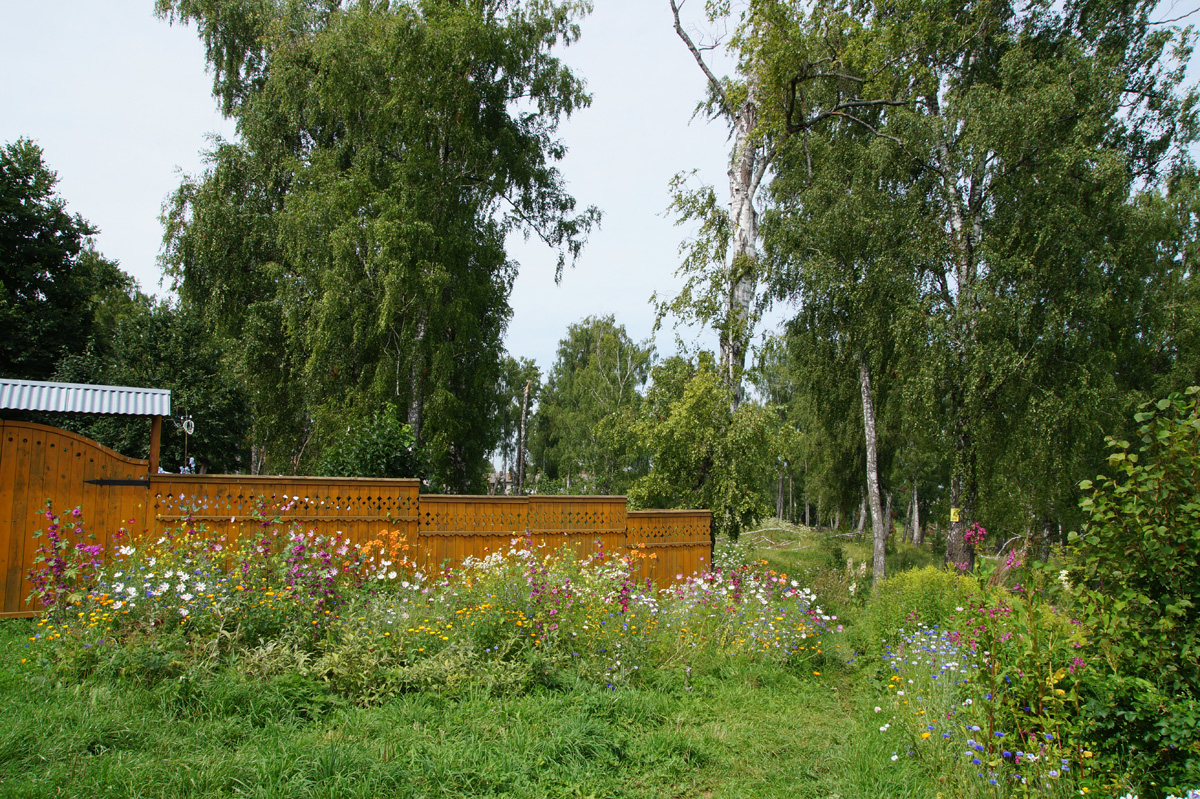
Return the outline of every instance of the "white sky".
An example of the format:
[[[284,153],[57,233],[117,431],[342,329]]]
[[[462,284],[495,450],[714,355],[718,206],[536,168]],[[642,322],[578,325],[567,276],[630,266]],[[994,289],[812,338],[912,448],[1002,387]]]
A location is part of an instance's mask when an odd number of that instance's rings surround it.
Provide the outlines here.
[[[162,232],[159,216],[164,199],[178,185],[180,173],[199,174],[209,134],[234,135],[233,124],[218,115],[195,28],[169,25],[153,17],[153,0],[0,0],[0,143],[27,136],[42,146],[47,164],[59,174],[59,191],[70,209],[100,228],[96,248],[137,278],[144,291],[162,293],[158,257]],[[560,287],[553,283],[556,254],[536,242],[513,241],[511,251],[522,267],[511,298],[514,313],[505,342],[512,355],[534,358],[546,373],[567,325],[589,315],[614,314],[636,341],[650,337],[655,314],[648,301],[654,291],[668,295],[677,284],[678,246],[686,233],[665,216],[669,180],[676,172],[696,168],[724,194],[728,143],[724,125],[691,116],[704,91],[703,77],[674,32],[667,0],[595,0],[596,11],[583,22],[583,38],[562,55],[586,80],[594,102],[561,127],[569,152],[561,167],[580,206],[598,205],[605,218],[574,268],[566,270]],[[656,339],[661,354],[675,351],[675,335],[668,322]],[[715,336],[682,331],[689,346],[715,347]],[[684,11],[700,20],[701,0],[692,0]]]

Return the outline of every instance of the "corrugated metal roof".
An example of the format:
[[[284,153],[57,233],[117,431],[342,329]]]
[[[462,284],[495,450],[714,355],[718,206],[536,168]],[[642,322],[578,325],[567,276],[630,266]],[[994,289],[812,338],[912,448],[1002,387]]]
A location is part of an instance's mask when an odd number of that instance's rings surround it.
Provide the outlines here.
[[[77,412],[81,413],[162,416],[170,416],[170,391],[162,389],[63,383],[0,378],[0,409],[59,412]]]

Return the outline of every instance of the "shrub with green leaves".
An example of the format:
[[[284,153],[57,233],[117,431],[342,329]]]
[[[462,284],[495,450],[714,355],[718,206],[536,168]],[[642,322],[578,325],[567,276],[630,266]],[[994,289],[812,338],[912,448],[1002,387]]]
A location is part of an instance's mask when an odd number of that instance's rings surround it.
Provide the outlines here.
[[[961,607],[980,600],[985,595],[976,578],[933,566],[928,566],[922,569],[904,572],[889,578],[873,592],[868,607],[867,621],[876,635],[885,639],[894,636],[900,628],[911,628],[918,623],[935,626],[955,617],[956,612],[961,612]]]
[[[350,426],[342,437],[324,453],[319,469],[322,475],[350,477],[410,478],[422,476],[422,462],[412,427],[399,421],[393,405],[368,418]]]
[[[1113,476],[1101,475],[1080,485],[1092,493],[1080,502],[1090,519],[1070,540],[1079,547],[1081,561],[1073,576],[1081,585],[1083,619],[1092,629],[1112,672],[1088,708],[1098,721],[1113,758],[1141,752],[1153,760],[1143,780],[1161,785],[1200,781],[1200,725],[1196,708],[1200,690],[1200,466],[1200,385],[1145,406],[1136,416],[1141,446],[1133,452],[1130,442],[1108,438]]]

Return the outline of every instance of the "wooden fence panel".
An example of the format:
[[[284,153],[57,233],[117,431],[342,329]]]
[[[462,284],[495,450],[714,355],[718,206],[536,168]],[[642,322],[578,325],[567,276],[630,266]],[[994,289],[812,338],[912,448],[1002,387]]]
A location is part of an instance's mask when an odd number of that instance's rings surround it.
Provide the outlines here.
[[[562,545],[570,545],[581,559],[602,549],[610,553],[620,553],[624,544],[626,521],[626,501],[624,497],[582,496],[531,496],[528,526],[535,544],[556,548]]]
[[[679,580],[711,569],[712,551],[711,526],[711,510],[641,510],[628,512],[626,547],[639,558],[641,580],[648,579],[661,587]]]
[[[420,495],[417,567],[429,574],[447,566],[457,567],[469,556],[482,559],[493,552],[508,548],[512,538],[522,536],[528,524],[529,497],[503,496],[435,495]]]
[[[382,530],[396,530],[415,540],[419,480],[409,479],[295,477],[231,475],[159,475],[152,477],[153,531],[155,535],[189,522],[201,524],[214,536],[224,535],[233,547],[245,535],[253,535],[263,515],[303,529],[330,536],[340,533],[357,545],[377,538]]]
[[[507,551],[514,538],[521,539],[528,535],[533,545],[553,550],[565,545],[571,546],[581,558],[601,548],[610,552],[623,552],[625,533],[625,497],[530,496],[526,497],[493,496],[422,495],[420,499],[420,568],[434,572],[445,566],[458,567],[468,556],[481,559],[496,551]]]

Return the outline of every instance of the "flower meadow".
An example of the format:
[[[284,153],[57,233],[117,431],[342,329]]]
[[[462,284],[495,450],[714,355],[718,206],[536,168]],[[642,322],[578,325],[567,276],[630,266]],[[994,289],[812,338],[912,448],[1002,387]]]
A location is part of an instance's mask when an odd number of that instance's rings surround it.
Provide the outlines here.
[[[34,594],[48,609],[29,638],[27,660],[75,678],[97,675],[149,683],[200,676],[231,667],[259,677],[293,673],[320,682],[354,703],[369,707],[411,690],[433,689],[450,694],[482,689],[495,693],[521,693],[535,686],[583,680],[611,689],[670,674],[687,685],[694,668],[732,657],[816,672],[837,647],[838,625],[799,582],[757,564],[728,565],[682,579],[664,590],[636,580],[638,553],[595,552],[580,558],[568,548],[550,551],[517,534],[508,548],[426,575],[413,566],[404,536],[388,529],[361,545],[283,524],[264,507],[256,531],[236,542],[209,536],[202,527],[186,526],[154,541],[119,540],[111,553],[83,545],[85,521],[70,512],[70,537],[48,508],[51,534]]]
[[[497,551],[428,573],[417,568],[402,532],[384,529],[364,543],[288,525],[264,506],[255,528],[230,541],[188,524],[154,541],[117,536],[108,552],[91,541],[80,513],[48,514],[34,594],[48,610],[19,642],[23,680],[49,688],[64,714],[80,714],[86,697],[129,690],[158,718],[183,718],[200,706],[217,730],[257,702],[245,686],[266,686],[281,697],[274,715],[299,727],[268,735],[267,750],[291,735],[300,754],[346,733],[348,712],[369,726],[400,711],[429,758],[446,758],[445,774],[469,774],[485,740],[502,753],[520,716],[525,756],[495,762],[490,784],[512,787],[518,774],[530,795],[624,795],[658,795],[638,783],[644,779],[673,795],[701,794],[732,778],[736,795],[790,795],[810,777],[818,782],[794,795],[1193,797],[1200,737],[1187,722],[1185,698],[1168,704],[1147,687],[1142,703],[1161,702],[1149,722],[1110,714],[1113,661],[1065,551],[1040,564],[1023,548],[979,560],[973,572],[931,566],[902,572],[871,586],[856,541],[775,550],[722,541],[715,550],[713,568],[660,589],[637,577],[643,552],[549,550],[518,531]],[[574,760],[548,778],[538,750],[556,745],[560,719],[567,719]],[[475,737],[451,752],[444,742],[458,732],[425,720],[427,702]],[[206,762],[216,796],[230,793],[223,755]],[[722,749],[731,734],[757,752],[780,753],[745,762]],[[623,779],[627,752],[654,752],[641,776]],[[1159,744],[1112,730],[1135,722],[1156,725]],[[380,791],[391,753],[360,764]],[[314,762],[304,779],[331,784],[336,770]],[[39,763],[39,748],[31,745],[12,775]],[[10,742],[0,733],[0,787]],[[612,722],[597,725],[588,714],[612,711]],[[410,784],[424,768],[409,763],[404,778]],[[453,796],[487,793],[472,782]]]
[[[1021,554],[998,561],[1004,566],[992,572],[985,565],[973,576],[933,568],[903,574],[888,581],[872,600],[880,634],[874,677],[879,702],[873,708],[880,740],[887,743],[894,763],[906,758],[931,775],[948,796],[1119,796],[1132,784],[1148,785],[1150,796],[1191,796],[1190,785],[1172,785],[1147,767],[1152,762],[1132,751],[1114,757],[1114,742],[1098,719],[1109,665],[1092,629],[1074,616],[1074,589],[1066,574],[1048,564],[1034,564]],[[1180,731],[1182,738],[1196,741],[1196,730]]]

